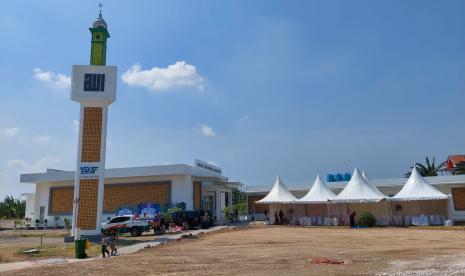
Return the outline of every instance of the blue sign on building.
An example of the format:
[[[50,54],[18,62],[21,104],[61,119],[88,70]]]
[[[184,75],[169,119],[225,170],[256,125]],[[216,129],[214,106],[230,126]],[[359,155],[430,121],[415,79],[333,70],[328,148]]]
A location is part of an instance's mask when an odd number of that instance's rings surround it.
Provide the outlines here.
[[[327,174],[326,179],[327,182],[333,182],[346,181],[350,181],[351,177],[351,174],[346,172],[347,173],[333,173]]]

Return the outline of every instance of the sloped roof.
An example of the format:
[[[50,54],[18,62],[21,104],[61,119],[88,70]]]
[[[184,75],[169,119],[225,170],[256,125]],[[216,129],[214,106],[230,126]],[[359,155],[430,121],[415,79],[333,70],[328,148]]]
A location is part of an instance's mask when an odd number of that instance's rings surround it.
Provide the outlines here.
[[[454,167],[458,165],[460,163],[465,162],[465,155],[450,155],[448,158],[452,163]]]
[[[379,191],[375,186],[368,183],[364,177],[363,178],[358,169],[356,168],[351,179],[347,185],[332,201],[339,202],[376,202],[381,200],[387,197]]]
[[[370,179],[364,169],[362,172],[362,177],[370,184],[372,184],[371,181],[372,183],[371,179]]]
[[[321,178],[319,174],[318,174],[314,183],[309,191],[305,196],[300,199],[297,200],[296,203],[322,203],[326,202],[331,199],[335,198],[336,196],[325,184]]]
[[[267,204],[270,203],[291,203],[297,200],[295,196],[288,190],[282,182],[279,176],[278,176],[273,187],[269,193],[262,199],[258,201],[255,202],[258,203]]]
[[[425,181],[418,171],[416,167],[414,166],[411,174],[407,182],[397,194],[391,198],[388,199],[393,200],[406,201],[421,200],[448,199],[448,196],[439,191],[429,183]]]

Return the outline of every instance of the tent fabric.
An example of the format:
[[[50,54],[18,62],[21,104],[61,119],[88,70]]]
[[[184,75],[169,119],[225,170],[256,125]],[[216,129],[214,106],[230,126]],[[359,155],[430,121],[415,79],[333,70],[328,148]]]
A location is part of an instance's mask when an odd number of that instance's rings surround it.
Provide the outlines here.
[[[299,199],[294,203],[326,203],[327,201],[332,199],[336,197],[336,196],[325,184],[321,178],[319,174],[318,174],[314,183],[309,191],[305,196],[300,199]]]
[[[282,182],[279,176],[278,176],[272,189],[271,190],[263,199],[257,201],[255,202],[261,204],[280,203],[292,203],[298,199],[285,187],[285,186]]]
[[[331,201],[338,202],[354,203],[373,202],[377,202],[382,200],[387,197],[382,193],[375,187],[367,182],[367,180],[362,176],[357,168],[356,168],[351,179],[344,189]]]
[[[449,197],[438,190],[427,182],[423,178],[415,167],[415,165],[409,178],[405,184],[402,188],[396,195],[388,199],[395,201],[403,201],[426,200],[435,200],[448,199]]]
[[[379,191],[379,190],[372,180],[367,174],[365,170],[362,171],[362,176],[372,187],[373,185],[373,188]]]
[[[364,169],[362,172],[362,177],[371,185],[375,187],[376,187],[368,176],[366,172],[365,171]]]

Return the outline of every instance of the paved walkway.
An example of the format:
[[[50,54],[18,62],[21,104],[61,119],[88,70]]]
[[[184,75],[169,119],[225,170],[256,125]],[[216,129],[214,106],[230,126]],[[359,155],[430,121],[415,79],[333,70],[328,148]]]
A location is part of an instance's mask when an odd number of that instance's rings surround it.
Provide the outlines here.
[[[162,244],[180,239],[184,235],[189,235],[196,236],[203,233],[209,233],[231,227],[229,226],[217,226],[209,229],[205,229],[193,230],[184,232],[177,234],[166,234],[162,236],[151,241],[138,243],[133,245],[118,248],[118,256],[134,253],[148,247],[154,247]],[[30,261],[16,262],[0,264],[0,273],[3,272],[22,269],[27,268],[39,266],[61,264],[80,262],[85,261],[89,261],[102,258],[100,257],[91,257],[93,258],[81,259],[77,259],[57,258],[37,260]]]

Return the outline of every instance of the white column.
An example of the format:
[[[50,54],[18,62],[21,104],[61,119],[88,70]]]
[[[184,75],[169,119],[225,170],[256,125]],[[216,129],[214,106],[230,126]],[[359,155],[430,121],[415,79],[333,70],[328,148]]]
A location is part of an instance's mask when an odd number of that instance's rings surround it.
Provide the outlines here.
[[[79,169],[81,161],[82,151],[82,135],[83,129],[84,107],[86,107],[82,104],[80,104],[80,115],[79,126],[78,137],[77,158],[76,169],[75,173],[74,196],[73,208],[72,225],[72,234],[74,237],[78,237],[79,235],[77,227],[77,215],[78,211],[79,193],[79,186],[80,182],[79,173]]]
[[[100,223],[103,211],[105,168],[106,146],[107,124],[108,105],[93,105],[81,104],[81,108],[79,128],[77,162],[75,175],[74,196],[73,211],[72,228],[72,232],[75,237],[78,237],[82,235],[96,235],[100,234]],[[98,178],[98,196],[97,203],[96,226],[94,230],[80,230],[77,226],[77,220],[79,209],[80,172],[81,165],[89,163],[94,163],[98,164],[98,170],[96,174]],[[84,116],[84,107],[95,107],[102,108],[102,117],[100,150],[100,162],[81,162],[82,152]]]
[[[223,218],[221,210],[221,191],[217,190],[215,192],[215,207],[216,211],[217,223],[219,223],[223,221]]]
[[[193,190],[193,183],[192,176],[190,175],[185,175],[184,183],[185,187],[183,193],[185,193],[185,200],[182,200],[186,202],[186,210],[193,210],[193,199],[194,195]]]

